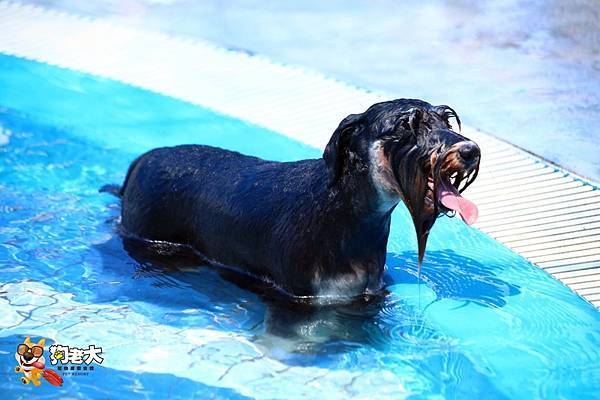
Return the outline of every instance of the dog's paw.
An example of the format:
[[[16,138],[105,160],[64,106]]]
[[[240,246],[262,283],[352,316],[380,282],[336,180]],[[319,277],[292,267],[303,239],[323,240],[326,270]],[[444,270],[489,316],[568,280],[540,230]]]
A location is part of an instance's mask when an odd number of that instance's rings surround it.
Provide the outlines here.
[[[29,382],[30,381],[26,378],[24,377],[20,377],[22,378],[20,379],[23,384],[28,384]]]
[[[23,371],[22,370],[20,366],[16,366],[14,370],[16,372],[18,373]]]

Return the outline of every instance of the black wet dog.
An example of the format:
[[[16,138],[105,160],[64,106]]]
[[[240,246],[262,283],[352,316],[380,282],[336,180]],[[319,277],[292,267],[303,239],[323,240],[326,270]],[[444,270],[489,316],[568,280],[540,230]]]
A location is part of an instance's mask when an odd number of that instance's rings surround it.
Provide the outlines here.
[[[401,99],[372,105],[366,112],[345,118],[333,134],[321,158],[291,162],[273,162],[209,146],[191,145],[155,149],[142,155],[132,163],[119,194],[122,198],[122,226],[127,234],[140,238],[190,245],[213,263],[236,268],[271,281],[283,290],[296,296],[338,296],[349,297],[378,291],[381,286],[392,211],[400,201],[404,201],[412,216],[418,236],[420,261],[423,257],[428,234],[439,214],[455,210],[470,224],[476,217],[476,207],[458,194],[476,178],[481,153],[477,145],[452,130],[449,118],[454,117],[460,123],[455,112],[449,106],[434,106],[419,100]]]

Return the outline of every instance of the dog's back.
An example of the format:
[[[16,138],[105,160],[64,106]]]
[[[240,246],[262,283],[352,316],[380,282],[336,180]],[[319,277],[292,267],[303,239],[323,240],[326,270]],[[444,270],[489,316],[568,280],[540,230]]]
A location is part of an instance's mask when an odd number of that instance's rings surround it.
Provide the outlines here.
[[[306,235],[294,235],[295,230],[302,234],[307,227],[306,221],[299,225],[295,219],[304,219],[314,200],[307,193],[319,196],[326,188],[326,174],[314,170],[325,170],[323,160],[307,160],[285,163],[268,161],[209,146],[186,145],[169,148],[155,149],[141,156],[132,163],[120,193],[122,197],[122,226],[128,234],[146,239],[188,244],[209,258],[233,266],[240,266],[257,275],[275,278],[279,271],[272,266],[282,248],[289,245],[288,241],[298,240]]]

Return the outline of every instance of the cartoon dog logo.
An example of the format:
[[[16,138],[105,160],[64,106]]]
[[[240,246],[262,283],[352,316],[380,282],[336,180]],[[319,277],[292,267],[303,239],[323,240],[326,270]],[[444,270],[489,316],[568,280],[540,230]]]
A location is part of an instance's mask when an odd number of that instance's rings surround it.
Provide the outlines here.
[[[25,341],[17,346],[17,350],[15,355],[18,365],[14,371],[18,373],[23,373],[21,380],[22,384],[27,384],[31,383],[36,386],[40,386],[42,377],[54,386],[61,386],[64,380],[54,371],[45,369],[45,359],[43,355],[44,351],[45,339],[41,339],[36,343],[32,343],[30,337],[26,337]]]

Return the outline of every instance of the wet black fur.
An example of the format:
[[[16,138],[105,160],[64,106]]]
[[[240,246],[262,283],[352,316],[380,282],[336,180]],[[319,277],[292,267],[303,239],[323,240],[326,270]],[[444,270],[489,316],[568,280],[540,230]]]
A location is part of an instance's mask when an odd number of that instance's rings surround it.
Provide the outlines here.
[[[267,278],[289,293],[299,296],[315,295],[314,278],[357,277],[349,295],[379,291],[384,267],[392,208],[382,210],[377,190],[370,177],[369,147],[376,139],[387,138],[385,150],[390,153],[390,160],[400,168],[393,172],[408,185],[423,165],[424,159],[441,140],[437,131],[449,129],[447,107],[437,108],[419,100],[402,99],[374,105],[364,113],[347,117],[335,131],[321,158],[290,162],[273,162],[214,147],[193,145],[154,149],[142,155],[132,163],[119,194],[122,198],[122,225],[127,234],[147,239],[188,244],[213,262],[239,268],[257,276]]]

